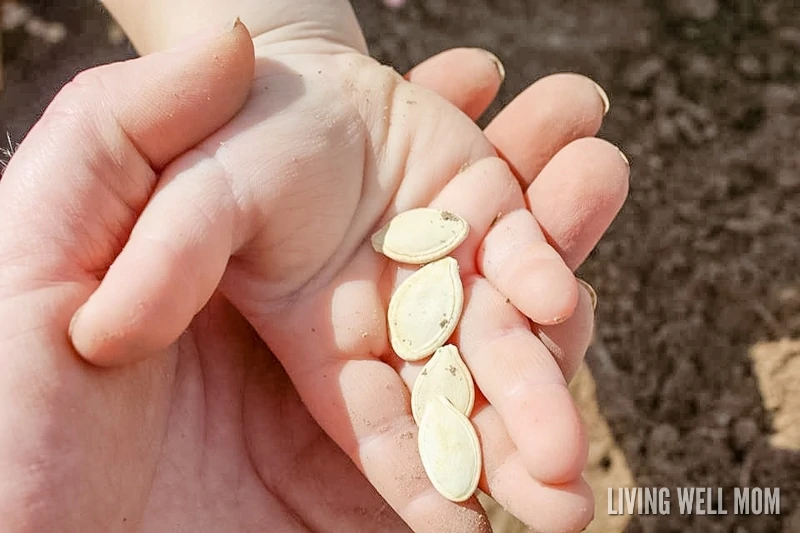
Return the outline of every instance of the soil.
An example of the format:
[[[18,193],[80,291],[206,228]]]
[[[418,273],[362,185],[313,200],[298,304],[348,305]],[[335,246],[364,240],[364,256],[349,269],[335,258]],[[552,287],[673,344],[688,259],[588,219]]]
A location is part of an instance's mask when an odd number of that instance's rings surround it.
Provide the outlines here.
[[[571,70],[593,77],[608,91],[613,105],[600,135],[621,146],[632,162],[631,197],[608,233],[579,273],[596,287],[599,299],[596,339],[573,389],[583,408],[593,441],[587,475],[599,498],[593,532],[800,532],[800,245],[800,4],[795,0],[594,0],[413,0],[394,10],[377,0],[354,1],[374,56],[402,71],[434,53],[453,46],[484,46],[503,60],[508,76],[497,102],[482,123],[532,81],[548,73]],[[0,128],[18,143],[61,85],[81,69],[134,55],[132,49],[93,1],[76,0],[68,7],[54,1],[24,1],[39,20],[63,24],[63,36],[25,25],[3,31],[6,87],[0,98]],[[724,487],[730,501],[734,487],[780,487],[780,516],[735,516],[732,502],[726,500],[727,516],[681,515],[638,517],[609,516],[605,501],[607,488],[633,485],[644,487]],[[498,531],[518,531],[512,519],[495,511],[493,519]]]

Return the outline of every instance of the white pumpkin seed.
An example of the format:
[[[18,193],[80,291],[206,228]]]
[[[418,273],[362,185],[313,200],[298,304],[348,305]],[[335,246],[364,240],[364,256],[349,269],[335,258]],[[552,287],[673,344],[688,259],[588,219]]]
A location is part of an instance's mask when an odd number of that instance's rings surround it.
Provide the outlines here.
[[[454,345],[445,345],[437,350],[423,368],[416,380],[413,387],[411,397],[412,413],[418,425],[422,419],[427,405],[439,396],[444,396],[458,410],[466,416],[470,416],[474,403],[475,395],[473,378]]]
[[[432,208],[417,208],[399,214],[372,236],[372,245],[375,250],[398,262],[412,264],[425,264],[446,256],[461,244],[468,237],[469,225],[464,219],[450,212]]]
[[[407,361],[416,361],[429,356],[446,342],[455,329],[463,308],[463,290],[457,261],[449,256],[422,267],[403,282],[391,297],[388,312],[388,324],[391,344],[397,355]]]
[[[475,431],[468,418],[458,410],[443,396],[437,396],[426,408],[418,433],[418,444],[420,456],[423,466],[431,482],[438,492],[451,501],[460,502],[469,498],[476,490],[482,465],[480,445]]]

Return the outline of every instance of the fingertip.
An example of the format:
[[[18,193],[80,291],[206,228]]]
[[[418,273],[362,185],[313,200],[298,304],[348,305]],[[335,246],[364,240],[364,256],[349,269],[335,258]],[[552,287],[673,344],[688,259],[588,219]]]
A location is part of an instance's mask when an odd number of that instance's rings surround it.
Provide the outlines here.
[[[518,209],[500,217],[484,237],[478,256],[479,270],[518,309],[531,320],[541,325],[552,325],[564,322],[574,313],[579,298],[578,285],[571,270],[560,255],[546,240],[536,220],[528,210]]]
[[[566,322],[575,312],[579,299],[578,285],[571,271],[560,258],[544,260],[540,269],[542,273],[535,282],[539,287],[539,291],[544,297],[538,310],[539,316],[534,313],[529,317],[535,322],[542,325],[556,325]]]
[[[70,323],[69,330],[69,338],[75,352],[84,360],[92,365],[103,368],[122,366],[146,358],[147,351],[135,345],[129,332],[124,328],[114,331],[109,329],[107,324],[102,318],[98,319],[98,312],[93,308],[96,306],[87,302],[76,311]]]
[[[580,476],[566,483],[550,485],[544,485],[549,493],[547,507],[534,519],[530,519],[530,511],[523,516],[532,526],[531,533],[549,533],[582,532],[592,523],[595,515],[595,498],[591,486]]]
[[[540,533],[558,533],[582,531],[591,521],[594,515],[594,496],[590,486],[579,476],[567,482],[559,484],[551,484],[543,483],[528,475],[519,453],[504,455],[498,450],[489,450],[488,453],[500,455],[494,459],[502,462],[491,471],[486,488],[497,502],[533,531]]]
[[[416,66],[406,74],[406,80],[433,91],[450,102],[475,121],[484,112],[495,98],[505,77],[505,70],[500,60],[492,53],[480,48],[453,48],[435,55]]]
[[[554,486],[553,489],[559,491],[565,504],[569,506],[571,512],[558,513],[561,517],[560,522],[554,528],[555,531],[584,531],[593,522],[595,515],[595,497],[592,488],[589,484],[582,476],[578,477],[565,484]]]
[[[220,63],[227,59],[231,63],[230,67],[237,67],[241,69],[246,73],[249,72],[252,76],[255,66],[255,49],[251,34],[249,29],[239,17],[236,17],[227,30],[218,35],[218,39],[222,41],[219,46],[224,53],[226,51],[231,55],[226,58],[220,58]]]
[[[156,169],[162,168],[178,154],[200,141],[229,121],[244,104],[249,95],[255,68],[254,45],[246,26],[239,21],[211,31],[205,31],[171,49],[148,55],[128,62],[104,66],[108,73],[103,81],[104,95],[115,109],[120,126]],[[137,86],[138,94],[136,99],[129,98],[129,86]]]
[[[73,348],[86,362],[101,367],[111,367],[127,365],[149,357],[171,345],[186,327],[194,315],[194,305],[177,283],[181,278],[175,275],[175,264],[170,264],[167,257],[156,251],[152,257],[145,257],[131,250],[123,250],[99,286],[75,313],[70,323],[69,334]]]
[[[539,173],[553,156],[564,146],[578,138],[594,136],[601,127],[607,103],[600,94],[595,83],[584,76],[572,73],[558,73],[540,79],[516,96],[492,121],[485,130],[486,135],[507,161],[522,184],[526,187],[536,180]]]
[[[535,387],[527,387],[511,393],[508,403],[509,417],[516,417],[519,423],[509,427],[509,431],[520,452],[523,461],[530,475],[543,483],[556,485],[570,482],[579,477],[585,466],[588,458],[588,441],[583,422],[566,385],[555,384],[540,384]]]
[[[594,328],[594,311],[592,307],[594,303],[590,292],[583,287],[579,292],[579,300],[574,313],[568,320],[560,324],[534,327],[534,331],[539,339],[547,348],[557,363],[567,382],[571,381],[580,367],[593,336]]]
[[[630,168],[616,146],[602,139],[588,137],[573,141],[558,151],[546,165],[525,193],[531,210],[550,241],[571,268],[577,268],[588,255],[621,209],[628,194]]]
[[[578,285],[570,269],[550,246],[544,242],[534,242],[508,266],[507,275],[509,279],[500,283],[506,290],[512,303],[532,321],[542,325],[554,325],[563,323],[574,314],[579,298]]]

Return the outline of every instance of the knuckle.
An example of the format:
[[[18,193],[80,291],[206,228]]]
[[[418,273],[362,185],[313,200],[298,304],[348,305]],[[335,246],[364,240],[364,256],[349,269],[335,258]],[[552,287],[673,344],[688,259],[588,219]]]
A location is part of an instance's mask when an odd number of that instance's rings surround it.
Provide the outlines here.
[[[102,108],[106,93],[102,73],[105,67],[98,67],[80,72],[59,91],[41,118],[48,121],[64,121],[68,122],[83,121],[92,117],[96,114],[96,110]]]

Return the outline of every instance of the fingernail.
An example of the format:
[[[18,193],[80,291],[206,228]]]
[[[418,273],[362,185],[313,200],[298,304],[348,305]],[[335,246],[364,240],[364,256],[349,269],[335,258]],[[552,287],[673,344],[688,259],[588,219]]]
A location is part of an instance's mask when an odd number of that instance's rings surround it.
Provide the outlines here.
[[[486,55],[487,54],[497,70],[500,77],[501,82],[504,81],[506,73],[503,65],[499,58],[490,52],[486,51]]]
[[[630,167],[630,162],[628,158],[625,154],[621,149],[617,148],[619,154],[623,160],[625,162],[626,166]]]
[[[593,311],[596,310],[598,298],[596,292],[590,284],[586,281],[580,278],[577,278],[578,283],[581,284],[588,293],[591,301]]]
[[[605,116],[608,112],[610,108],[610,101],[608,96],[606,92],[600,85],[595,82],[592,82],[602,101],[604,109],[603,115]]]
[[[552,319],[548,325],[558,325],[563,323],[567,321],[570,317],[571,316],[560,316]]]
[[[165,51],[168,53],[184,53],[221,36],[229,34],[243,28],[247,31],[245,27],[238,16],[234,20],[229,20],[223,24],[211,26],[192,34],[169,50]]]

